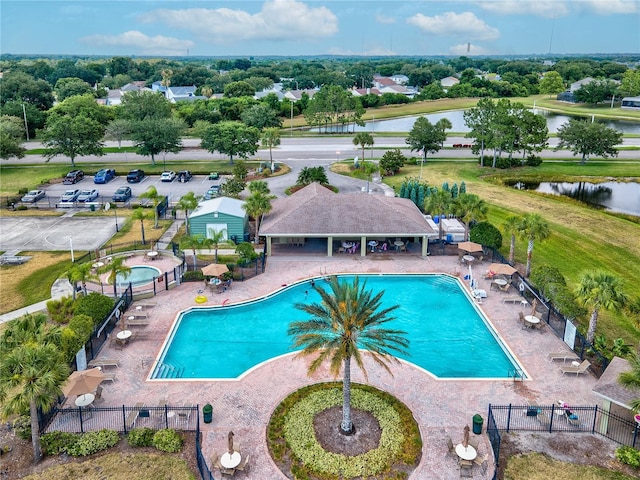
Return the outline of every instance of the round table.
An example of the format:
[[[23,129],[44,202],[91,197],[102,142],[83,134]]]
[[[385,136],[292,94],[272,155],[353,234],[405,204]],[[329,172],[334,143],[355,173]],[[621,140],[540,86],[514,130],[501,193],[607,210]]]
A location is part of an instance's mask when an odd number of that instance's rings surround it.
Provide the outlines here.
[[[461,258],[468,263],[472,263],[475,259],[475,257],[471,255],[465,255]]]
[[[497,278],[499,279],[494,279],[493,282],[494,283],[499,286],[503,286],[507,285],[507,281],[503,279],[501,279]]]
[[[100,268],[105,265],[104,264],[103,262],[96,262],[92,264],[92,267],[96,269]]]
[[[86,407],[93,403],[95,399],[95,395],[91,393],[85,393],[87,394],[79,395],[75,400],[75,405],[82,408],[82,407]]]
[[[119,332],[118,332],[116,336],[117,338],[121,340],[125,340],[129,339],[132,335],[132,331],[128,330],[123,330]]]
[[[141,312],[143,309],[144,308],[140,305],[138,305],[137,307],[136,305],[136,310],[137,312]]]
[[[220,458],[220,463],[223,467],[231,469],[236,467],[240,464],[241,460],[241,454],[235,450],[232,455],[228,453],[230,452],[225,452]]]
[[[147,256],[148,257],[153,260],[154,259],[159,255],[159,252],[155,251],[151,251],[146,254]]]
[[[527,315],[524,317],[527,322],[532,324],[536,324],[540,322],[540,320],[538,317],[531,315]]]
[[[457,455],[464,460],[473,461],[477,456],[477,451],[473,446],[469,445],[465,447],[461,444],[457,444],[455,450]]]
[[[580,362],[576,361],[572,361],[571,364],[574,367],[578,367],[580,366]]]
[[[404,242],[402,241],[394,241],[394,245],[396,248],[396,250],[400,248],[400,247],[404,245]]]

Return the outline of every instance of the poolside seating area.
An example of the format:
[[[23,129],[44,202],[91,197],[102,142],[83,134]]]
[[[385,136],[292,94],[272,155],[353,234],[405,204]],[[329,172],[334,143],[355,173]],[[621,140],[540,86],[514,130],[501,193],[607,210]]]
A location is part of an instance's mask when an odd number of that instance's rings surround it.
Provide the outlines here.
[[[579,365],[575,365],[559,367],[563,375],[568,373],[573,374],[574,372],[577,376],[583,373],[586,373],[589,368],[591,364],[588,360],[583,360]],[[573,362],[576,363],[578,362]]]

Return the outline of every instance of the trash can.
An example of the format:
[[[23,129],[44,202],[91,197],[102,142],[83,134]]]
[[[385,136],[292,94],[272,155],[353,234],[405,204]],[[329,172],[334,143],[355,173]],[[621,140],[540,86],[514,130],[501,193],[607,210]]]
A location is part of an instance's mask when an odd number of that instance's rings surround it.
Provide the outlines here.
[[[481,434],[482,432],[483,423],[483,419],[481,415],[477,414],[476,413],[473,417],[473,433],[476,434]]]
[[[96,210],[95,206],[96,205],[92,203],[91,205],[90,203],[90,211],[92,211],[92,212]]]
[[[203,421],[206,423],[211,423],[212,421],[212,411],[213,409],[211,404],[205,404],[203,408]]]

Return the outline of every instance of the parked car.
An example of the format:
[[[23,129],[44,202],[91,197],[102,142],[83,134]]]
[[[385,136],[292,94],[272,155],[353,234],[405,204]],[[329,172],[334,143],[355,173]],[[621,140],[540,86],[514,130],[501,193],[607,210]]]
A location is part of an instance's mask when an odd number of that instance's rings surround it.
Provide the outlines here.
[[[60,201],[65,202],[75,202],[80,194],[80,190],[78,189],[69,189],[71,190],[66,190],[63,194],[60,199]]]
[[[116,176],[116,173],[114,169],[100,169],[94,177],[94,184],[106,184]]]
[[[45,197],[45,192],[41,190],[31,190],[21,198],[21,201],[27,203],[34,203],[41,199]]]
[[[74,184],[80,181],[84,178],[84,173],[82,170],[76,169],[78,170],[73,170],[69,172],[68,172],[63,181],[63,184]]]
[[[82,190],[77,198],[78,203],[79,202],[89,202],[93,201],[97,199],[99,195],[99,191],[96,189],[92,189],[90,190]]]
[[[219,173],[217,172],[211,172],[208,177],[208,180],[218,180],[219,178]]]
[[[132,194],[131,188],[127,186],[122,186],[117,189],[114,193],[111,199],[115,202],[125,202],[131,198]]]
[[[127,182],[130,183],[139,183],[144,178],[145,174],[143,170],[139,169],[134,169],[129,172],[127,176]]]
[[[214,198],[218,196],[220,191],[220,186],[218,185],[212,185],[205,194],[204,199],[207,200]]]
[[[173,171],[166,171],[161,174],[160,180],[163,182],[172,182],[174,181],[176,177],[176,173]]]
[[[193,175],[190,171],[179,171],[177,174],[177,178],[178,182],[184,183],[188,182],[192,179]]]

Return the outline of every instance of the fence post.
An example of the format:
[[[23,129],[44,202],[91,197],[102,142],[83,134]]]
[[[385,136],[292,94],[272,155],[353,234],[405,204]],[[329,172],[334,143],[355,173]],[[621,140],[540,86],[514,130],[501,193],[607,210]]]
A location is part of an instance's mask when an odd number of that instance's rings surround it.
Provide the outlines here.
[[[553,422],[555,418],[555,404],[552,404],[550,419],[549,426],[549,433],[551,433],[552,432]]]
[[[594,408],[594,413],[592,429],[592,434],[595,433],[596,425],[596,420],[599,408],[598,405],[595,405]]]
[[[511,409],[512,405],[510,403],[508,406],[507,422],[506,427],[506,431],[509,432],[510,427]]]
[[[122,407],[122,411],[123,417],[122,415],[123,423],[123,430],[126,435],[127,433],[126,414],[126,408],[124,404]]]
[[[169,283],[168,276],[168,272],[165,271],[164,274],[165,290],[169,291]]]
[[[82,408],[80,407],[78,407],[80,422],[80,429],[81,433],[84,433],[84,429],[82,412]]]

